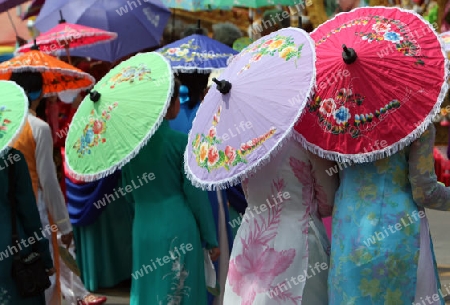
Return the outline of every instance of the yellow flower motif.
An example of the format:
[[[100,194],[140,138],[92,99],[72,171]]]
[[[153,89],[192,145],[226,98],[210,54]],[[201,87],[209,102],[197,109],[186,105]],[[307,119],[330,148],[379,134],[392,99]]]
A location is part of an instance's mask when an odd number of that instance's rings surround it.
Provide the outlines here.
[[[207,142],[205,142],[201,144],[200,149],[200,154],[199,152],[200,158],[200,162],[203,163],[206,159],[208,154],[209,146]]]
[[[368,214],[367,217],[368,220],[375,220],[377,215],[375,214],[377,213],[372,212]]]
[[[378,160],[374,162],[374,163],[377,168],[377,173],[381,174],[386,172],[389,168],[389,158],[385,158]]]
[[[422,187],[418,186],[413,188],[412,189],[413,197],[418,201],[423,201],[425,198],[425,191]],[[416,181],[418,179],[413,179],[412,183]]]
[[[362,187],[361,188],[358,193],[360,197],[365,199],[368,200],[375,199],[377,196],[377,189],[376,185],[366,185]]]
[[[279,48],[284,42],[285,41],[281,39],[277,39],[279,40],[276,40],[270,44],[268,48],[271,50],[274,50]]]
[[[370,280],[370,281],[364,278],[363,280],[362,278],[359,288],[361,290],[361,294],[364,296],[369,296],[372,298],[376,297],[380,292],[381,294],[380,288],[380,284],[379,280],[375,279]]]
[[[184,50],[177,51],[177,56],[181,56],[180,57],[187,55],[189,52],[189,50],[188,49],[184,49]]]
[[[411,222],[405,216],[404,221],[408,226],[404,227],[403,230],[404,235],[408,236],[412,236],[416,233],[412,224],[410,224]]]
[[[194,144],[194,148],[197,149],[200,144],[200,140],[201,138],[199,134],[196,136],[196,138]]]
[[[292,52],[295,52],[295,48],[291,47],[286,47],[288,48],[283,49],[279,54],[280,57],[284,59]]]
[[[402,302],[401,298],[402,294],[400,290],[401,289],[395,289],[397,290],[393,291],[389,288],[388,288],[385,296],[385,300],[384,304],[387,305],[394,305],[401,304]]]
[[[400,166],[397,166],[393,174],[393,182],[399,186],[402,187],[404,187],[408,182],[409,181],[407,176],[405,175],[405,171],[400,168]]]
[[[420,156],[418,162],[417,169],[419,170],[421,174],[429,173],[430,171],[434,171],[434,160],[432,157],[428,156]]]

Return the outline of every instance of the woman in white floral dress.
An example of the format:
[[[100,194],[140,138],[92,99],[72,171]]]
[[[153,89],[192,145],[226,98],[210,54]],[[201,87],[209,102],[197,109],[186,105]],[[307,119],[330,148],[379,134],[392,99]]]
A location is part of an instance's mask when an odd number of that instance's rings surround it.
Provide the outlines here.
[[[294,140],[289,140],[270,162],[242,184],[248,202],[248,206],[235,240],[230,260],[224,301],[225,305],[254,305],[285,304],[328,305],[327,282],[329,260],[329,241],[321,218],[331,215],[335,192],[338,186],[338,175],[328,175],[329,169],[337,164],[324,160],[306,151]]]

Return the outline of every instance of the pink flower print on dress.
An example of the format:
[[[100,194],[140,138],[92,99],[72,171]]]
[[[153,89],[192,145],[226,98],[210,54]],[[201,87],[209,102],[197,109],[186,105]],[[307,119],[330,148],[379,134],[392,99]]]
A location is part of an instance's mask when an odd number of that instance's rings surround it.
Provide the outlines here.
[[[303,216],[300,221],[303,223],[307,222],[311,209],[311,204],[313,200],[314,184],[312,176],[312,168],[311,164],[299,160],[295,158],[291,157],[289,162],[292,170],[294,174],[297,178],[299,182],[302,186],[302,191],[303,205],[305,208],[305,212]],[[305,226],[302,233],[308,235],[308,226]]]
[[[230,261],[228,275],[228,281],[234,292],[241,297],[241,304],[252,305],[258,293],[266,293],[270,287],[273,287],[276,277],[285,272],[293,263],[296,253],[295,249],[291,248],[286,250],[278,251],[273,247],[273,240],[276,238],[283,204],[279,204],[269,210],[266,216],[261,215],[252,219],[251,229],[240,239],[243,246],[242,253]],[[278,179],[273,181],[272,194],[278,192],[282,192],[285,186],[284,179]],[[291,296],[289,292],[284,292],[274,297],[279,300],[298,300],[298,298]],[[244,181],[243,188],[247,188],[247,181]],[[266,197],[270,199],[270,195]]]

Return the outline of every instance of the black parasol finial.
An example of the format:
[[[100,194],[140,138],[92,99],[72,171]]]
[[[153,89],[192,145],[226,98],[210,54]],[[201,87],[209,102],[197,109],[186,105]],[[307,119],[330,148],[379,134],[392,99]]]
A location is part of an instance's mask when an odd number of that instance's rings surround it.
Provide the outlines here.
[[[34,50],[39,51],[39,46],[37,44],[36,39],[34,39],[34,43],[32,47],[31,46],[30,50]]]
[[[59,11],[60,17],[59,24],[67,23],[66,22],[66,21],[63,17],[62,11],[60,9]]]
[[[203,31],[201,27],[201,21],[199,18],[197,21],[197,27],[195,33],[195,34],[199,35],[203,35]]]
[[[101,95],[98,91],[92,90],[93,91],[89,91],[89,95],[92,102],[93,101],[94,103],[99,101],[101,96]]]
[[[344,51],[342,54],[344,62],[347,64],[351,64],[355,62],[357,58],[357,55],[354,49],[352,48],[347,48],[345,44],[342,45]]]
[[[232,84],[229,82],[225,80],[222,80],[220,81],[215,78],[214,78],[211,80],[217,84],[217,89],[220,93],[224,94],[228,94],[230,91],[232,87]]]

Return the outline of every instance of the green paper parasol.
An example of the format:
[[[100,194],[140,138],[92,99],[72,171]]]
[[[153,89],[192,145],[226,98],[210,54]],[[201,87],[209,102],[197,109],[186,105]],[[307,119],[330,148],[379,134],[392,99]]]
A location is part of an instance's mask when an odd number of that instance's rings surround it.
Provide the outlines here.
[[[20,133],[26,121],[28,110],[28,99],[23,89],[14,82],[6,81],[0,81],[0,90],[2,97],[0,100],[0,157],[10,150],[8,148]]]
[[[69,169],[74,178],[86,182],[98,180],[111,174],[130,161],[148,141],[160,125],[168,109],[173,89],[174,80],[170,63],[160,54],[153,52],[138,54],[123,62],[113,69],[95,85],[93,89],[80,105],[71,123],[66,140],[66,161]]]

